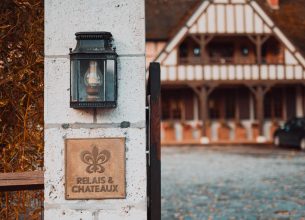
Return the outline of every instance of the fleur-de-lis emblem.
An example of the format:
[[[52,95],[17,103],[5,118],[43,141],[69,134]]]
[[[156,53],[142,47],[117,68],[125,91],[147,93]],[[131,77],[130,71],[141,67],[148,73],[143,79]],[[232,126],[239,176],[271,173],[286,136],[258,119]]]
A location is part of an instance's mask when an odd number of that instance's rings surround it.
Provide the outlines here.
[[[87,164],[88,164],[86,171],[89,173],[94,173],[98,172],[99,173],[103,173],[105,170],[105,168],[101,165],[104,164],[110,159],[111,155],[109,151],[107,150],[103,150],[99,152],[98,148],[95,145],[92,150],[92,152],[88,151],[83,151],[80,156],[82,161],[83,162]]]

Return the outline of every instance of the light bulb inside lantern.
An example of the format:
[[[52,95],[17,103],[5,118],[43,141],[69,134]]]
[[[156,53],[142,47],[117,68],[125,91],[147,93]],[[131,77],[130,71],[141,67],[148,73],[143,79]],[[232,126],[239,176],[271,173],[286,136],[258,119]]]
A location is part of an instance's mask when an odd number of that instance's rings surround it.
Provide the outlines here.
[[[88,100],[93,99],[95,100],[99,98],[98,96],[100,87],[102,86],[102,82],[101,75],[102,75],[100,69],[99,69],[96,61],[90,61],[89,63],[89,67],[85,74],[84,79],[84,80],[86,87],[86,92],[88,95]]]

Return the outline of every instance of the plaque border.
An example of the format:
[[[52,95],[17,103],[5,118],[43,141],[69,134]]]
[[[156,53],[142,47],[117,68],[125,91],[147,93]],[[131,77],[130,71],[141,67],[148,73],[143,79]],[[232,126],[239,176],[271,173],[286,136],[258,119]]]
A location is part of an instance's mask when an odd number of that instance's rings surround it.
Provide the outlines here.
[[[64,185],[65,191],[65,200],[111,200],[116,199],[114,200],[121,199],[126,199],[126,194],[127,196],[126,190],[127,186],[126,177],[126,137],[104,137],[100,138],[98,137],[95,137],[91,138],[65,138],[64,141],[64,159],[65,161],[64,170],[65,168],[64,172],[65,178],[64,176],[65,181]],[[123,139],[124,142],[123,155],[125,159],[124,162],[124,194],[125,195],[116,197],[100,198],[90,198],[86,197],[80,198],[70,198],[67,193],[67,141],[70,140],[101,140],[103,139]]]

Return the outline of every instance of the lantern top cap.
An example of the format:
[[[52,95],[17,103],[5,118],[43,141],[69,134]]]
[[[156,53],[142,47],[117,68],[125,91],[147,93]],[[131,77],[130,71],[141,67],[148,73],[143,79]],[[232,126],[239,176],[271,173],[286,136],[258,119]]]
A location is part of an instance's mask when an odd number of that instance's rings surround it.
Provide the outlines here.
[[[106,40],[111,40],[112,38],[112,34],[109,32],[77,32],[76,34],[75,32],[76,39],[79,40],[97,40],[101,39]]]

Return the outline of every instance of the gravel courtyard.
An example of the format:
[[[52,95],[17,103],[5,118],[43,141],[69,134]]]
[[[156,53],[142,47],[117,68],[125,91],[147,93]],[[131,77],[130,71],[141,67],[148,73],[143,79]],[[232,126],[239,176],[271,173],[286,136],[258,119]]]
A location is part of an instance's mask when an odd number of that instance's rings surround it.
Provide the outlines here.
[[[259,146],[247,147],[162,147],[162,220],[168,220],[219,219],[223,220],[228,219],[305,219],[305,153],[297,150],[287,149],[263,148]]]

